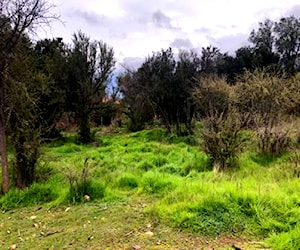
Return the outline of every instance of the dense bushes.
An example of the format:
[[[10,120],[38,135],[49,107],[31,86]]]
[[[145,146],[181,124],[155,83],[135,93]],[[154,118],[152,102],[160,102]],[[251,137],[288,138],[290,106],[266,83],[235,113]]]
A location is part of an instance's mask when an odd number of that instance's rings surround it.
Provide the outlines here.
[[[215,169],[221,170],[237,165],[239,153],[247,139],[241,135],[242,129],[250,129],[255,130],[257,137],[257,144],[259,153],[271,155],[279,155],[288,150],[291,144],[291,139],[289,133],[292,127],[282,126],[283,121],[287,120],[287,115],[297,115],[296,111],[300,104],[298,93],[300,86],[299,75],[289,79],[281,76],[275,76],[262,71],[256,71],[253,73],[247,72],[240,78],[235,86],[229,86],[224,79],[216,78],[199,78],[198,83],[194,90],[194,95],[195,101],[198,105],[198,117],[202,118],[204,127],[201,132],[202,138],[203,149],[210,157]]]
[[[215,115],[211,116],[205,119],[204,123],[204,127],[201,134],[203,142],[203,149],[209,156],[211,160],[211,163],[215,171],[225,170],[231,167],[237,167],[239,154],[241,153],[247,139],[246,137],[242,135],[242,125],[239,115],[233,112],[227,114]]]

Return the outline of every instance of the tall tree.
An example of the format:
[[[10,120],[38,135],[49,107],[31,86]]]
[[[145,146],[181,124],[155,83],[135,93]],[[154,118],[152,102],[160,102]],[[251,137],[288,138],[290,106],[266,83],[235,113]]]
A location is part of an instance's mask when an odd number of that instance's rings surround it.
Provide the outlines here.
[[[68,83],[69,81],[68,102],[70,110],[75,112],[79,125],[79,140],[83,143],[87,143],[92,140],[90,128],[90,115],[96,103],[101,101],[105,94],[105,89],[112,71],[113,71],[115,62],[113,49],[105,43],[101,41],[90,41],[90,38],[81,32],[79,32],[73,36],[73,47],[70,55],[69,62]]]
[[[275,39],[273,32],[274,24],[274,22],[269,19],[267,19],[263,22],[261,22],[260,21],[258,30],[255,30],[253,29],[250,34],[249,41],[254,44],[255,49],[265,48],[269,53],[273,52]]]
[[[37,63],[37,70],[44,74],[49,80],[47,86],[40,99],[39,107],[41,111],[40,116],[40,123],[46,123],[43,125],[48,128],[42,136],[46,139],[52,139],[59,136],[59,131],[55,128],[56,123],[60,118],[64,110],[65,104],[66,94],[67,72],[67,68],[68,50],[62,39],[63,38],[57,38],[53,39],[46,39],[38,41],[34,47],[34,51]]]
[[[253,30],[250,34],[249,40],[254,46],[254,52],[256,59],[256,68],[258,68],[263,69],[263,68],[267,69],[269,68],[272,72],[275,69],[279,62],[279,56],[276,52],[275,49],[275,36],[274,31],[275,23],[269,19],[267,19],[263,22],[261,22],[260,21],[258,30]]]
[[[176,62],[174,58],[173,52],[171,48],[155,53],[150,57],[147,58],[143,64],[138,70],[137,72],[139,79],[140,84],[143,84],[143,92],[145,97],[146,95],[154,109],[156,110],[156,114],[161,117],[166,127],[169,132],[171,131],[172,119],[174,104],[174,76],[175,72]]]
[[[176,107],[176,125],[178,133],[182,133],[180,126],[182,122],[187,129],[188,132],[192,132],[192,120],[195,114],[195,105],[194,100],[192,97],[192,90],[195,83],[195,80],[200,70],[200,65],[201,61],[196,52],[189,51],[191,52],[185,51],[180,51],[179,55],[179,59],[177,62],[175,76],[175,85],[174,87],[176,91],[176,96],[174,104]]]
[[[284,67],[286,71],[290,74],[294,74],[296,71],[296,64],[299,59],[300,55],[300,20],[293,16],[289,17],[284,17],[279,20],[280,21],[275,23],[275,28],[274,28],[276,40],[275,45],[277,50],[280,55],[281,60]]]
[[[217,47],[209,46],[205,48],[204,47],[202,48],[201,59],[201,71],[202,75],[206,75],[215,74],[217,73],[216,66],[216,62],[218,58],[221,54],[219,49]]]
[[[139,74],[135,71],[126,70],[128,72],[118,77],[118,84],[123,97],[122,96],[123,111],[129,119],[128,129],[131,131],[138,131],[144,129],[146,124],[153,120],[155,111],[152,106],[149,97],[145,94],[145,90],[142,82],[140,82]]]
[[[200,60],[195,52],[180,51],[178,60],[175,59],[172,49],[170,48],[153,54],[154,55],[148,57],[142,65],[137,71],[132,73],[130,77],[127,76],[127,84],[129,91],[123,92],[125,96],[125,101],[131,100],[130,109],[141,118],[143,117],[139,114],[143,111],[136,106],[137,103],[143,104],[143,107],[148,109],[152,107],[155,112],[155,115],[162,120],[168,132],[171,132],[173,124],[176,126],[176,131],[179,135],[183,132],[191,131],[191,124],[194,113],[194,108],[193,101],[191,97],[191,91],[194,79],[200,68]],[[182,131],[181,124],[185,124],[187,131]]]
[[[45,0],[2,0],[0,3],[0,59],[1,57],[0,66],[0,146],[1,154],[2,176],[2,190],[5,194],[9,189],[8,166],[7,162],[6,141],[7,134],[6,130],[7,118],[7,84],[9,76],[8,74],[8,70],[15,52],[15,48],[25,31],[34,31],[37,26],[47,23],[47,25],[52,18],[58,18],[50,12],[53,7]]]
[[[49,83],[51,83],[51,79],[41,72],[37,70],[35,57],[32,44],[27,37],[22,37],[22,39],[18,42],[13,60],[9,68],[9,73],[7,95],[7,109],[9,116],[8,123],[8,133],[11,139],[11,142],[15,150],[14,173],[16,187],[23,188],[31,185],[35,178],[35,171],[36,163],[39,157],[40,139],[41,134],[43,134],[44,129],[48,129],[48,125],[43,120],[41,114],[42,114],[41,105],[43,102],[42,98],[43,98],[48,90]]]

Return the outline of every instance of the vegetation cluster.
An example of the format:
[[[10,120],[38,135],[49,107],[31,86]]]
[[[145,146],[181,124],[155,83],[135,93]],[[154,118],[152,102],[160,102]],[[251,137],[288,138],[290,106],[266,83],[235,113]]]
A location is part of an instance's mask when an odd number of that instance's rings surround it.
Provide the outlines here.
[[[126,69],[117,78],[115,85],[111,87],[116,62],[113,48],[103,41],[94,41],[81,31],[74,33],[72,44],[65,44],[62,38],[45,39],[34,42],[29,35],[37,26],[58,18],[51,13],[53,7],[43,0],[5,0],[0,3],[0,147],[2,173],[2,195],[0,199],[0,206],[3,211],[34,205],[45,205],[54,207],[87,202],[110,203],[129,200],[129,195],[153,200],[144,213],[170,226],[207,236],[232,235],[242,237],[265,239],[266,244],[276,249],[299,249],[300,217],[299,117],[300,105],[300,20],[293,16],[283,17],[279,21],[265,20],[248,37],[252,45],[237,49],[234,56],[222,52],[214,46],[203,47],[201,52],[191,51],[180,51],[177,55],[172,48],[164,49],[147,57],[141,66],[135,70]]]

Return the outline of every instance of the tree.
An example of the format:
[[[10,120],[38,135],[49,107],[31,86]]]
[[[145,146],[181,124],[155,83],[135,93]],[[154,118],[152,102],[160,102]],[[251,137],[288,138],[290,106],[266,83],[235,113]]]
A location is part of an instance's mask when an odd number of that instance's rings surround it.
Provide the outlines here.
[[[68,50],[61,37],[53,39],[46,39],[38,41],[34,47],[34,55],[36,58],[36,66],[37,70],[45,75],[49,80],[46,87],[41,95],[40,99],[39,108],[41,112],[39,117],[40,123],[48,129],[42,135],[44,139],[52,139],[60,136],[59,131],[55,128],[56,123],[61,117],[65,107],[66,97],[67,70]]]
[[[275,45],[277,50],[280,55],[280,58],[285,70],[288,74],[292,75],[296,73],[296,64],[299,59],[300,53],[300,19],[295,18],[293,15],[289,17],[285,17],[281,18],[279,22],[276,22],[274,30],[275,34],[275,40],[276,38]]]
[[[243,73],[245,70],[252,71],[256,68],[256,61],[255,54],[253,48],[246,46],[244,47],[242,47],[237,50],[236,51],[236,66],[238,70],[239,74]]]
[[[145,93],[143,86],[143,84],[139,81],[139,77],[137,71],[131,71],[127,70],[127,72],[118,78],[118,84],[123,97],[122,96],[123,111],[129,119],[128,129],[131,131],[137,131],[141,130],[145,128],[145,124],[153,120],[155,111],[152,106],[150,102],[149,98]]]
[[[145,62],[142,65],[137,71],[138,80],[142,87],[144,97],[147,97],[149,101],[153,107],[157,116],[162,118],[167,130],[171,133],[172,118],[175,98],[174,93],[174,76],[175,72],[176,62],[174,58],[173,52],[171,48],[155,53],[150,57],[146,58]]]
[[[221,54],[219,49],[215,47],[209,46],[206,48],[202,47],[201,63],[200,61],[201,69],[201,73],[207,76],[207,75],[211,74],[215,74],[217,73],[216,68],[216,62],[218,58]]]
[[[105,94],[105,89],[115,64],[113,49],[103,42],[91,41],[86,35],[79,31],[78,34],[74,34],[73,39],[73,47],[71,50],[69,61],[68,82],[68,103],[69,109],[75,112],[79,125],[79,140],[83,143],[87,143],[92,140],[90,128],[90,116],[93,109],[98,102],[101,102]]]
[[[22,36],[27,31],[34,31],[36,27],[44,24],[48,24],[50,20],[58,17],[51,13],[53,6],[44,0],[2,0],[0,3],[0,59],[1,57],[0,66],[0,141],[2,173],[2,190],[5,194],[9,189],[8,166],[7,162],[6,141],[7,133],[6,131],[7,117],[6,113],[7,109],[7,88],[9,75],[8,74],[8,70],[15,52],[14,50]]]
[[[260,21],[258,30],[252,30],[250,34],[249,41],[254,44],[254,48],[256,49],[260,49],[263,48],[270,53],[272,53],[273,52],[275,39],[273,32],[274,24],[274,22],[269,19],[267,19],[263,22],[261,22]]]
[[[9,68],[9,74],[7,94],[8,94],[7,101],[7,113],[9,114],[8,127],[7,131],[11,139],[11,142],[15,150],[15,154],[14,169],[13,173],[17,188],[22,188],[30,186],[35,178],[35,167],[39,156],[40,138],[44,131],[48,129],[48,124],[44,122],[41,115],[42,113],[41,104],[43,101],[44,92],[48,90],[49,83],[51,83],[51,79],[41,72],[37,71],[36,62],[32,44],[27,37],[22,37],[18,43],[15,49],[14,59]]]
[[[177,133],[181,134],[182,133],[180,125],[184,123],[188,133],[192,133],[192,120],[195,114],[196,109],[194,100],[192,97],[192,91],[195,84],[196,78],[199,73],[201,61],[196,52],[189,51],[191,52],[185,51],[180,51],[179,55],[179,59],[177,62],[175,76],[175,84],[174,88],[176,89],[177,95],[174,105],[176,105],[176,110],[177,116],[176,123]]]
[[[141,96],[147,100],[153,108],[157,117],[161,119],[168,131],[171,132],[173,125],[176,125],[176,132],[182,135],[181,124],[185,124],[188,131],[183,132],[187,132],[191,130],[191,123],[194,112],[194,107],[191,96],[191,90],[193,82],[199,68],[200,61],[196,53],[192,52],[182,51],[179,54],[179,59],[176,61],[171,47],[169,49],[158,52],[147,58],[145,61],[135,74],[137,84],[135,85]]]

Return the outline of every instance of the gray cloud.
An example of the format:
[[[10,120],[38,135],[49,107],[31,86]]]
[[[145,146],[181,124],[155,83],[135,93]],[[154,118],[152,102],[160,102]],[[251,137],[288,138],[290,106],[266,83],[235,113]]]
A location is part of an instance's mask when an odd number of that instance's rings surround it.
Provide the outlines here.
[[[195,32],[203,34],[204,32],[204,34],[208,34],[212,32],[213,31],[209,28],[205,27],[201,27],[197,29],[196,28]]]
[[[298,18],[300,18],[300,5],[296,5],[294,6],[289,10],[287,11],[287,15],[292,15]]]
[[[153,21],[155,25],[158,25],[156,26],[166,28],[170,28],[172,27],[171,24],[171,19],[162,12],[159,10],[157,10],[157,11],[153,13],[152,18]]]
[[[152,14],[152,21],[157,27],[162,28],[173,30],[181,30],[180,28],[172,26],[171,21],[173,20],[161,11],[159,9]]]
[[[189,49],[193,47],[193,45],[190,40],[186,38],[187,39],[176,38],[170,45],[171,47],[181,49]]]
[[[120,64],[123,65],[120,67],[124,66],[126,68],[131,69],[129,70],[134,70],[140,67],[145,60],[144,58],[138,57],[126,57],[122,60],[124,61]]]
[[[85,21],[87,23],[91,25],[104,24],[108,21],[106,17],[103,15],[98,15],[97,13],[93,12],[82,11],[77,9],[70,12],[69,15],[73,17],[79,17]]]
[[[243,33],[238,33],[240,34],[225,36],[221,37],[216,39],[210,36],[207,36],[207,38],[212,44],[213,45],[221,49],[222,52],[228,52],[231,54],[232,54],[239,48],[246,45],[250,45],[249,44],[248,40],[249,34]]]

